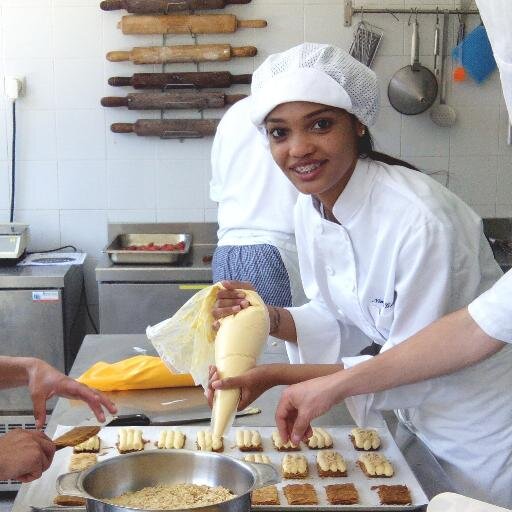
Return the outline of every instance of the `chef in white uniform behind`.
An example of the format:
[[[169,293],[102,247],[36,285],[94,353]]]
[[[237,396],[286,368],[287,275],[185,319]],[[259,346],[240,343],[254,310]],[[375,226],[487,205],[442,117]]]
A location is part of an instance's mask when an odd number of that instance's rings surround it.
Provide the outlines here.
[[[279,170],[265,146],[263,138],[251,121],[249,115],[251,98],[248,97],[234,104],[224,115],[217,129],[211,152],[211,165],[210,198],[218,204],[218,244],[212,260],[213,282],[224,280],[239,280],[252,282],[260,296],[269,304],[282,307],[305,304],[305,296],[301,283],[293,223],[293,209],[299,193]]]
[[[343,51],[326,45],[304,44],[268,58],[253,75],[253,121],[266,127],[274,160],[302,193],[295,209],[295,227],[303,285],[310,302],[299,308],[279,309],[269,306],[273,335],[297,345],[303,363],[327,363],[325,373],[331,373],[337,362],[347,368],[358,365],[369,357],[348,357],[353,337],[363,336],[386,351],[445,314],[459,309],[491,286],[501,274],[482,231],[481,219],[462,201],[428,177],[395,164],[391,165],[369,147],[362,153],[361,146],[378,111],[378,90],[374,74]],[[511,506],[512,412],[510,394],[512,387],[512,347],[507,347],[484,362],[456,374],[399,389],[354,398],[350,407],[356,421],[364,425],[379,422],[377,411],[409,407],[408,420],[439,459],[461,493]],[[322,374],[322,366],[270,369],[261,375],[267,386],[292,382],[290,372],[303,378]],[[247,305],[231,291],[220,292],[214,315],[222,317]]]

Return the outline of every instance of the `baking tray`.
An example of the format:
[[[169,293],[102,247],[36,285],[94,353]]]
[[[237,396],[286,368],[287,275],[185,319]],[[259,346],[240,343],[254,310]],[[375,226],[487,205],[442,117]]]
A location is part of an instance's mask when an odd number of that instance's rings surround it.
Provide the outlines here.
[[[178,264],[189,253],[192,240],[192,234],[140,234],[128,233],[119,235],[102,251],[108,255],[113,263],[118,264]],[[175,244],[181,242],[185,242],[185,250],[167,251],[151,251],[129,250],[126,248],[133,245],[147,245],[151,243],[156,245]]]
[[[405,511],[416,510],[429,502],[426,496],[387,428],[377,428],[383,443],[379,453],[385,454],[395,467],[395,475],[390,478],[367,478],[355,464],[360,453],[354,449],[348,437],[353,426],[342,426],[338,427],[325,427],[333,438],[334,444],[333,449],[342,454],[347,463],[348,477],[318,477],[316,466],[316,455],[319,450],[311,450],[302,444],[300,453],[306,456],[309,465],[310,475],[307,479],[294,480],[285,479],[277,485],[281,506],[254,506],[253,511],[272,511],[277,512],[298,510],[306,512],[319,511]],[[51,466],[40,479],[30,484],[28,491],[23,499],[25,504],[41,507],[51,505],[56,494],[55,483],[58,476],[68,472],[68,465],[72,452],[72,448],[65,448],[57,452]],[[386,506],[379,505],[377,493],[369,488],[382,484],[406,484],[410,490],[413,503],[407,506],[402,505]],[[292,506],[288,505],[282,489],[286,484],[311,483],[315,487],[319,500],[319,504],[310,506]],[[360,500],[359,505],[331,505],[326,501],[324,486],[336,483],[354,483],[359,492]],[[145,450],[155,450],[154,442],[158,440],[160,432],[164,429],[178,429],[187,435],[185,449],[196,450],[195,441],[197,431],[208,427],[184,425],[180,427],[165,427],[159,426],[137,427],[143,431],[143,438],[148,441],[145,446]],[[279,452],[272,446],[271,435],[276,427],[254,427],[244,426],[243,429],[253,429],[260,432],[263,445],[263,453],[268,455],[274,465],[280,470],[281,461],[286,452]],[[99,433],[102,443],[102,449],[98,458],[99,462],[114,456],[120,456],[115,446],[119,427],[105,427]],[[240,452],[235,446],[236,428],[232,428],[224,440],[224,454],[242,459],[245,454]],[[72,428],[59,425],[54,438]]]

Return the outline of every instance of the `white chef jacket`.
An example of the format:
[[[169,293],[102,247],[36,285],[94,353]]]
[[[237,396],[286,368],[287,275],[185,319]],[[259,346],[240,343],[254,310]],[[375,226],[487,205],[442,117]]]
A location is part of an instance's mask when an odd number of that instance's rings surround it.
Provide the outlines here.
[[[212,175],[210,183],[210,198],[218,203],[219,245],[248,245],[256,243],[294,243],[293,210],[299,193],[274,161],[264,141],[264,137],[251,122],[249,116],[251,99],[249,97],[235,103],[225,114],[218,125],[211,153],[211,161]]]
[[[485,333],[494,338],[508,343],[512,343],[512,270],[510,270],[490,289],[470,303],[468,307],[469,313],[473,319]]]
[[[489,288],[502,274],[483,233],[481,219],[462,201],[444,187],[420,172],[366,159],[359,161],[346,187],[334,205],[333,212],[340,225],[324,219],[311,196],[300,195],[295,210],[295,230],[303,287],[310,302],[298,308],[289,308],[296,326],[299,362],[318,363],[332,363],[354,353],[353,336],[364,336],[366,346],[373,341],[381,345],[393,346],[444,315],[465,306],[478,295]]]
[[[461,308],[494,283],[501,274],[482,230],[481,219],[457,197],[429,177],[415,171],[366,159],[359,161],[352,177],[332,209],[339,225],[323,218],[311,196],[300,196],[295,211],[295,227],[303,285],[310,302],[298,308],[289,308],[297,329],[299,361],[307,363],[332,363],[339,360],[347,368],[366,360],[369,356],[350,357],[354,338],[377,342],[387,350],[445,314]],[[512,463],[512,409],[509,398],[512,387],[512,347],[508,347],[492,357],[468,369],[443,377],[375,394],[355,396],[346,401],[357,423],[367,425],[382,421],[376,411],[407,408],[410,422],[443,465],[459,491],[467,495],[505,505],[512,505]]]
[[[512,26],[512,2],[509,0],[475,0],[490,41],[493,52],[500,74],[505,101],[507,105],[510,121],[512,124],[512,33],[510,29]]]

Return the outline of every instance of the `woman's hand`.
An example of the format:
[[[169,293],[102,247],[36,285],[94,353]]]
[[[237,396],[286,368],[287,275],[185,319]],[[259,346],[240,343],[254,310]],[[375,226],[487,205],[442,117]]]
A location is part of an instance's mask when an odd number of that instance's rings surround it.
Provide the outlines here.
[[[269,365],[259,365],[239,376],[230,378],[220,379],[217,370],[216,366],[210,366],[209,371],[209,379],[208,388],[205,393],[210,407],[212,407],[214,394],[215,390],[241,388],[241,395],[238,407],[238,410],[243,410],[262,394],[274,385],[273,378],[272,379]]]
[[[289,438],[293,444],[299,444],[301,440],[309,438],[312,434],[311,421],[315,418],[324,414],[339,401],[335,392],[335,373],[291,385],[283,392],[276,411],[275,418],[280,435],[285,443]]]
[[[115,404],[102,393],[70,378],[42,360],[35,358],[31,360],[27,370],[28,374],[28,380],[27,385],[32,399],[35,419],[37,428],[43,428],[46,416],[46,401],[53,396],[75,399],[86,402],[100,422],[105,422],[104,408],[114,415],[117,411]]]
[[[250,306],[249,301],[245,298],[246,294],[239,289],[255,290],[254,288],[249,282],[233,281],[222,281],[221,283],[225,289],[219,290],[217,294],[217,299],[212,310],[212,314],[215,320],[213,325],[215,329],[219,329],[220,323],[217,321],[222,318],[236,313]]]

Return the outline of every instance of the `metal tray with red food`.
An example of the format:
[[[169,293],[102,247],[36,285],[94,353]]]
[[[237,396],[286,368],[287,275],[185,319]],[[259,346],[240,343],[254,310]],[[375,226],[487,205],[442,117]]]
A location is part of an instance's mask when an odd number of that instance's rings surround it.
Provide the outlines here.
[[[135,234],[130,233],[118,235],[104,250],[114,264],[177,264],[189,253],[191,245],[192,237],[190,234]]]

